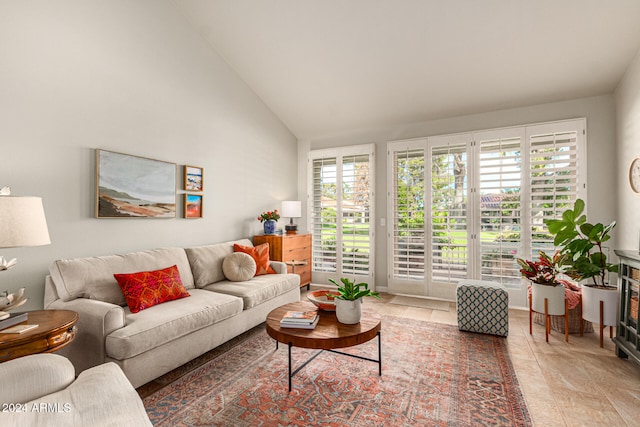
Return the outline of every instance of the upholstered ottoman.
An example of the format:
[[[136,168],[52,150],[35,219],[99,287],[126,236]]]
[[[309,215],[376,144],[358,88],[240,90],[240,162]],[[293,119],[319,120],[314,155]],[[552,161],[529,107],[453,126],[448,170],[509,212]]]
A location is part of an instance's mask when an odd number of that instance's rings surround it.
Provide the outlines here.
[[[459,330],[504,336],[508,336],[508,294],[502,285],[496,282],[466,279],[459,282],[456,290],[457,318]]]

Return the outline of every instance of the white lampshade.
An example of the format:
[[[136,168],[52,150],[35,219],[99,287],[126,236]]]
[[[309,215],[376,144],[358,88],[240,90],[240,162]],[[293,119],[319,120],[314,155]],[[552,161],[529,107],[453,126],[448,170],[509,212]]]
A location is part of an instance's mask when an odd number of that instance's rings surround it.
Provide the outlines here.
[[[299,218],[302,216],[301,205],[301,201],[283,201],[282,203],[281,216],[284,217],[295,218]]]
[[[42,202],[42,198],[36,197],[0,196],[0,248],[5,248],[27,246],[35,246],[46,245],[51,243],[49,235]]]

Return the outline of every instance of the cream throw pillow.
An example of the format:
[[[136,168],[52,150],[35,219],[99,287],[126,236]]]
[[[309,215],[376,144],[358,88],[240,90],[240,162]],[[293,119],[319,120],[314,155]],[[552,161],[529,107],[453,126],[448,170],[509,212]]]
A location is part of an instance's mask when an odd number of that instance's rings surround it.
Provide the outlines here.
[[[240,252],[235,252],[226,256],[223,262],[222,268],[225,276],[228,280],[236,282],[243,281],[247,281],[253,278],[256,272],[256,262],[250,255]]]

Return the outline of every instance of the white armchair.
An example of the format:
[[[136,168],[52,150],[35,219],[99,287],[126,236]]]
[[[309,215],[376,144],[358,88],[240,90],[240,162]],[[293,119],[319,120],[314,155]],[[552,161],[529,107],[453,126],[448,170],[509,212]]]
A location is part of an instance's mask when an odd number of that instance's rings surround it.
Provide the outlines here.
[[[0,364],[0,425],[5,426],[139,426],[152,426],[139,396],[120,368],[115,363],[106,363],[84,371],[76,379],[74,367],[68,359],[54,354],[37,354],[16,359]]]

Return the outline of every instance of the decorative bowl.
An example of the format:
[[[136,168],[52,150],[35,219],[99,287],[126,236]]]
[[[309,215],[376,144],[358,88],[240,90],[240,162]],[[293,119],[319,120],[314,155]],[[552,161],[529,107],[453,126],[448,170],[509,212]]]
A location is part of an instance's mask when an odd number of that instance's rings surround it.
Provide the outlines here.
[[[337,291],[329,290],[315,290],[307,293],[307,298],[320,309],[326,311],[335,311],[336,309],[335,303],[332,296],[337,296],[341,294]]]

